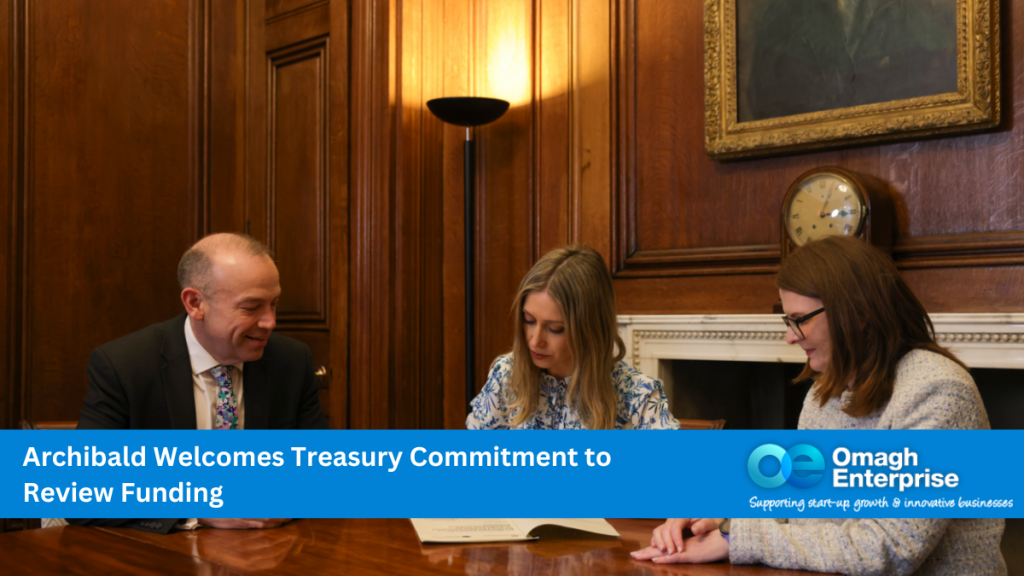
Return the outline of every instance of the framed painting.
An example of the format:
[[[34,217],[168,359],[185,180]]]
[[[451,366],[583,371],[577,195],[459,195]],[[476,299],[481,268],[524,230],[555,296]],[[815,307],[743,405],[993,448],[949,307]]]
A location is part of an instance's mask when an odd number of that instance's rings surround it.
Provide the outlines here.
[[[983,130],[997,126],[1000,120],[998,0],[704,0],[705,59],[705,148],[710,157],[721,159],[780,154],[897,139],[911,139],[940,134]]]

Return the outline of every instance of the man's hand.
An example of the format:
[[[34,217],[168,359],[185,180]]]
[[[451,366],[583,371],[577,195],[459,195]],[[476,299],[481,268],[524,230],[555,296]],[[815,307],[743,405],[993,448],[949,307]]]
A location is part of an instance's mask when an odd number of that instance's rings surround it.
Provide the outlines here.
[[[197,519],[201,526],[224,529],[256,529],[277,528],[292,519],[258,519],[254,518],[248,519],[221,519]]]

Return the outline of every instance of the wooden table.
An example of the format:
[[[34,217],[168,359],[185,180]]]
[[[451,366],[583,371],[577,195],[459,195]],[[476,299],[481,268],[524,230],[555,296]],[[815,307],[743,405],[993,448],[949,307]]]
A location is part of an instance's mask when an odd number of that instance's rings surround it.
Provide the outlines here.
[[[609,520],[621,534],[620,540],[551,538],[529,543],[458,545],[421,545],[410,522],[405,519],[305,519],[271,530],[241,531],[207,529],[163,535],[124,529],[65,527],[23,531],[0,535],[0,572],[24,574],[177,574],[222,575],[259,573],[310,576],[321,574],[386,575],[458,574],[475,575],[505,574],[518,575],[690,575],[694,576],[810,574],[755,566],[734,566],[727,564],[661,566],[632,560],[629,553],[649,543],[651,529],[660,522],[652,520]]]

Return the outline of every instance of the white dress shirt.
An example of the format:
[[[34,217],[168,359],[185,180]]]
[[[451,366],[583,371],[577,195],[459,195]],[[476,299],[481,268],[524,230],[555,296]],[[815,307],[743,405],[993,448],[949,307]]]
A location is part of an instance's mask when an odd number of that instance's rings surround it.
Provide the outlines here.
[[[194,334],[189,316],[184,323],[184,330],[191,363],[196,414],[196,430],[212,430],[216,416],[219,385],[210,370],[221,364],[198,342]],[[243,374],[243,363],[233,364],[235,369],[232,373],[232,388],[237,400],[237,429],[244,429]],[[190,518],[176,524],[176,528],[184,530],[194,530],[200,527],[196,518]]]
[[[216,417],[219,386],[210,370],[221,364],[198,342],[194,334],[189,316],[184,323],[184,330],[191,363],[196,414],[196,428],[201,430],[206,429],[213,429]],[[232,389],[237,400],[237,407],[238,429],[244,429],[243,363],[233,364],[235,369],[232,373]]]

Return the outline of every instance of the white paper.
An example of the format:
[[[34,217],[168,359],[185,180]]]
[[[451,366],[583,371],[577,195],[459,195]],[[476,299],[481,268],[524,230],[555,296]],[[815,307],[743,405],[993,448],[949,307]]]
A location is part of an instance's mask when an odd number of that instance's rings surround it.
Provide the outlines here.
[[[618,532],[605,519],[599,518],[569,519],[549,518],[536,518],[532,519],[509,519],[519,527],[525,534],[529,534],[537,527],[545,525],[552,525],[574,529],[607,536],[619,537]]]
[[[537,540],[528,534],[539,526],[552,525],[585,531],[601,535],[619,537],[617,532],[605,519],[557,519],[545,518],[523,519],[485,519],[443,518],[439,519],[410,519],[422,543],[448,543],[507,542]]]

